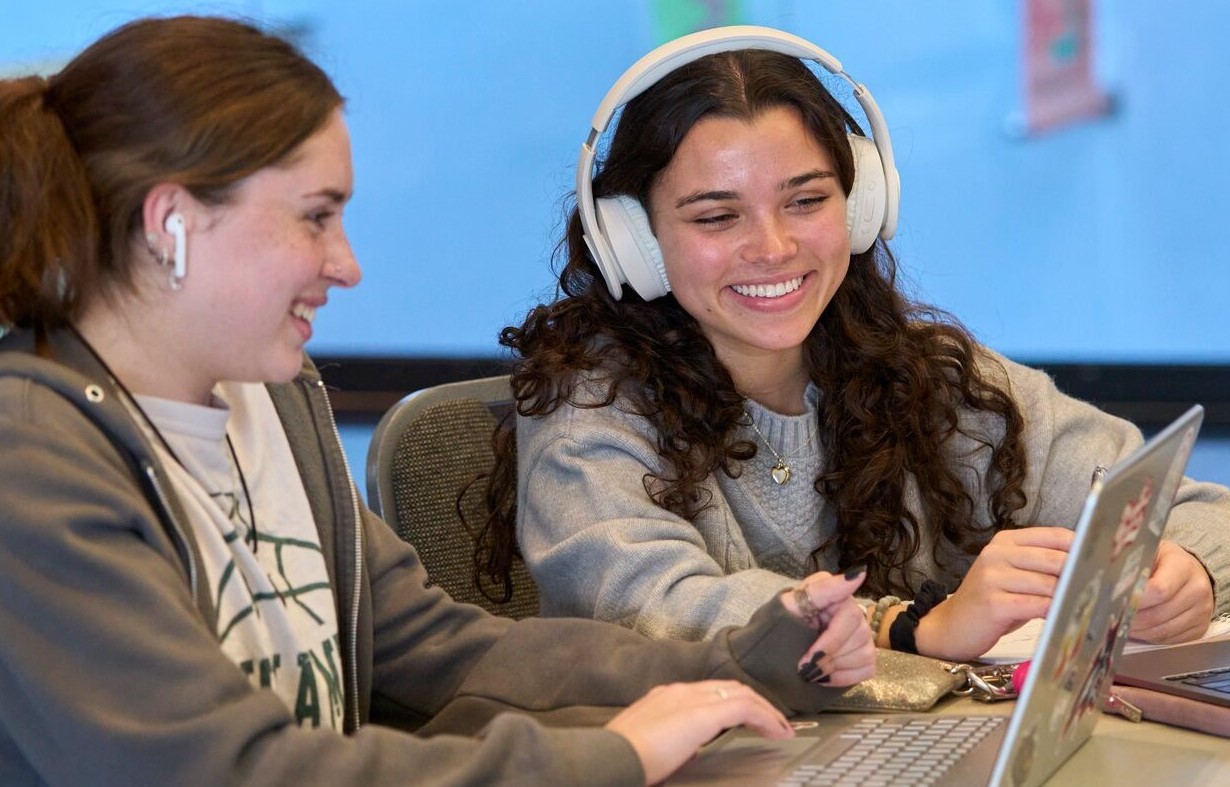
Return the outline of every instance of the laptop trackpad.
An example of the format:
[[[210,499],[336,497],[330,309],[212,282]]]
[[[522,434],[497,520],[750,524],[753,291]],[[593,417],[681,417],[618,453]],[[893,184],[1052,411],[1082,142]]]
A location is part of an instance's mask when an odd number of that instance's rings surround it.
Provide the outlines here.
[[[672,785],[702,784],[710,785],[762,784],[779,774],[785,773],[789,765],[820,742],[815,738],[798,738],[772,741],[745,735],[729,735],[702,750],[665,783]]]

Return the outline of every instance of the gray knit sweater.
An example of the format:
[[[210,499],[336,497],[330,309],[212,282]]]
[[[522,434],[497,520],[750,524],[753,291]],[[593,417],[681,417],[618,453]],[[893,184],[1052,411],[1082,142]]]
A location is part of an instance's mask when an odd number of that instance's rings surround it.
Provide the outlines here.
[[[518,418],[518,538],[523,553],[542,594],[542,614],[592,617],[617,622],[657,638],[705,639],[723,626],[742,623],[771,595],[808,573],[806,557],[836,527],[833,507],[811,488],[825,449],[811,438],[819,392],[810,388],[807,415],[783,417],[749,401],[748,410],[762,435],[748,428],[744,437],[757,443],[758,453],[735,479],[719,473],[705,481],[713,503],[690,523],[654,505],[644,488],[643,476],[663,469],[648,422],[620,404],[597,408],[565,405],[543,418]],[[1019,523],[1073,527],[1079,517],[1095,465],[1110,466],[1143,443],[1137,427],[1059,392],[1047,375],[988,352],[980,362],[985,376],[1006,386],[1022,409],[1027,457],[1026,505],[1016,516]],[[1180,489],[1164,535],[1196,555],[1214,579],[1217,612],[1230,611],[1230,489],[1187,479]],[[907,569],[913,587],[928,576],[955,586],[973,560],[944,544],[939,545],[940,565],[933,558],[934,535],[923,518],[915,491],[907,485],[907,504],[923,524],[922,545]],[[960,475],[975,501],[981,500],[990,451],[971,438],[954,438],[951,455],[961,457]],[[997,443],[1003,429],[995,417],[970,411],[962,414],[962,431]],[[792,468],[791,480],[779,487],[768,476],[775,459],[765,440]],[[820,567],[836,571],[835,556],[829,555]],[[577,395],[597,396],[592,384]],[[975,514],[988,523],[985,509]]]

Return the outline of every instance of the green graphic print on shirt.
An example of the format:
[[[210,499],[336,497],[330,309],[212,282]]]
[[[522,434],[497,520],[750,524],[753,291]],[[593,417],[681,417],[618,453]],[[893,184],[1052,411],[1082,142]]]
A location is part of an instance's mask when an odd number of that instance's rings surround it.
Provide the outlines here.
[[[224,651],[228,652],[247,676],[257,686],[275,691],[288,702],[299,725],[341,729],[343,712],[339,650],[333,598],[318,542],[263,532],[250,526],[248,507],[240,489],[210,495],[227,518],[230,528],[220,534],[229,554],[215,575],[214,600],[218,613],[218,637]]]

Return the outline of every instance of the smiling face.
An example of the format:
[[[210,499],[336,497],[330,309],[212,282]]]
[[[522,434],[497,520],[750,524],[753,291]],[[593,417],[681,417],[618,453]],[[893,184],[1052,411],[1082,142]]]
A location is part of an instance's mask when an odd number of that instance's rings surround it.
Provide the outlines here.
[[[302,349],[311,337],[315,311],[325,305],[330,287],[357,285],[361,274],[342,226],[342,210],[354,189],[349,137],[339,109],[330,121],[277,166],[267,167],[241,181],[227,205],[211,208],[195,203],[186,212],[188,261],[183,290],[175,295],[177,316],[185,332],[178,345],[186,349],[184,374],[207,390],[219,380],[280,382],[292,379],[302,364]]]
[[[777,106],[761,113],[751,122],[725,117],[705,117],[690,129],[667,168],[662,171],[650,190],[650,217],[674,296],[698,324],[739,386],[765,370],[796,377],[803,375],[802,344],[846,276],[850,255],[845,196],[832,157],[810,136],[796,110]]]

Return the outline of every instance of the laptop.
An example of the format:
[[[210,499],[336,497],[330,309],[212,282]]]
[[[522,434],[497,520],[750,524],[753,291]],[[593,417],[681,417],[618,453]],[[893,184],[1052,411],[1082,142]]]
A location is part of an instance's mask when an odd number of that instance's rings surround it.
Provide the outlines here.
[[[1230,708],[1230,635],[1223,635],[1180,645],[1146,649],[1133,653],[1126,653],[1117,663],[1115,681],[1121,683]]]
[[[789,741],[768,741],[743,728],[729,730],[710,744],[670,779],[667,784],[819,784],[828,785],[874,783],[921,785],[1040,785],[1089,738],[1099,717],[1138,602],[1154,558],[1162,531],[1203,417],[1203,409],[1196,405],[1093,483],[1077,525],[1071,550],[1062,570],[1028,678],[1011,715],[877,714],[824,713],[794,722],[798,735]]]
[[[1116,682],[1222,706],[1230,708],[1230,638],[1221,638],[1127,654],[1120,661],[1116,671]]]

